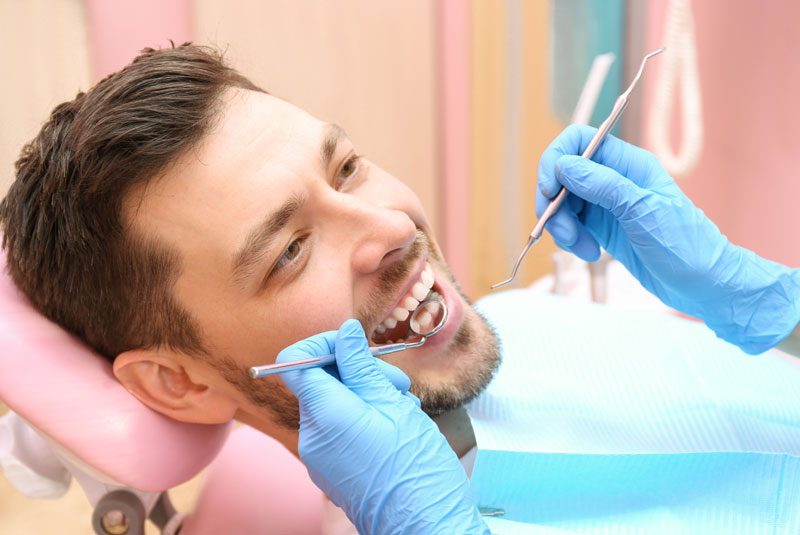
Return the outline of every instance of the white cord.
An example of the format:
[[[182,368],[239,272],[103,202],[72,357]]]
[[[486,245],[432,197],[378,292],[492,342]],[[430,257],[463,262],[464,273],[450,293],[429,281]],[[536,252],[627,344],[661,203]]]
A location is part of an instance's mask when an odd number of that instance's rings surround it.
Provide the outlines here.
[[[648,137],[654,152],[664,165],[668,172],[677,178],[690,172],[697,164],[701,155],[703,140],[703,129],[701,97],[697,60],[694,26],[690,0],[669,0],[664,33],[664,44],[667,49],[662,62],[660,74],[655,90],[653,111],[648,130]],[[677,96],[675,92],[679,75],[681,79],[681,119],[682,127],[679,153],[673,151],[669,141],[673,107]]]

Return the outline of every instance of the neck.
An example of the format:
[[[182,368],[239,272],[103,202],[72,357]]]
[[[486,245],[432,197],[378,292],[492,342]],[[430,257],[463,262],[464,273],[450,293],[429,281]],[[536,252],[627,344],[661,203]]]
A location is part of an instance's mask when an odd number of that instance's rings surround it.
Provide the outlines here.
[[[298,446],[298,431],[287,429],[272,420],[259,415],[254,415],[243,411],[239,411],[234,419],[240,422],[254,428],[279,442],[299,459]]]
[[[476,441],[471,423],[464,407],[455,410],[433,418],[435,422],[453,450],[457,455],[460,458],[476,445]]]

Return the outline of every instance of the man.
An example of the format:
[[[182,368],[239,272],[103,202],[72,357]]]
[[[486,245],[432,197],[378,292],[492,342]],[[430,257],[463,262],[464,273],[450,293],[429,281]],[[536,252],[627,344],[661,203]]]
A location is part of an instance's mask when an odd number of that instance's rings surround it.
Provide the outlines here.
[[[16,166],[17,178],[0,207],[9,274],[41,312],[77,335],[113,362],[115,375],[132,394],[153,409],[180,421],[212,423],[236,419],[278,439],[290,450],[297,453],[298,402],[277,376],[254,381],[246,374],[249,367],[273,362],[281,349],[314,334],[335,329],[347,318],[358,318],[374,345],[405,337],[409,312],[433,289],[443,296],[450,311],[447,326],[423,346],[386,358],[407,372],[424,411],[438,420],[454,451],[461,456],[476,445],[463,405],[475,397],[490,380],[499,360],[498,344],[491,329],[470,306],[450,274],[418,198],[405,185],[363,157],[339,126],[321,121],[268,94],[225,65],[215,51],[195,46],[146,51],[127,67],[55,109],[37,137],[25,147]]]

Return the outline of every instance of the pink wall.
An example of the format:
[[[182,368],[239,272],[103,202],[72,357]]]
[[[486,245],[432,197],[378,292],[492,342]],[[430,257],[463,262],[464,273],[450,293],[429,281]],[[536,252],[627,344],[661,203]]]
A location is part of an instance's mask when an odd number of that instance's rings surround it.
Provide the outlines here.
[[[167,1],[151,0],[86,0],[87,22],[90,54],[91,58],[92,80],[96,81],[109,74],[118,70],[128,63],[146,46],[154,48],[168,46],[170,38],[177,45],[193,39],[192,0],[171,0]]]
[[[689,197],[710,216],[733,242],[753,250],[763,256],[794,267],[800,267],[800,219],[797,212],[800,205],[800,32],[800,3],[795,0],[774,0],[764,3],[721,0],[693,1],[705,133],[703,152],[699,164],[689,176],[678,182]],[[661,46],[666,0],[654,0],[648,3],[647,51]],[[648,76],[648,103],[652,103],[652,85],[658,76]],[[680,125],[675,118],[673,130],[678,130]]]
[[[470,21],[468,4],[460,0],[441,0],[437,5],[439,80],[438,100],[440,114],[439,119],[440,173],[441,224],[442,246],[450,267],[457,280],[467,283],[469,254],[467,233],[470,201],[469,196],[469,131],[470,125],[469,110],[470,106],[469,29]]]

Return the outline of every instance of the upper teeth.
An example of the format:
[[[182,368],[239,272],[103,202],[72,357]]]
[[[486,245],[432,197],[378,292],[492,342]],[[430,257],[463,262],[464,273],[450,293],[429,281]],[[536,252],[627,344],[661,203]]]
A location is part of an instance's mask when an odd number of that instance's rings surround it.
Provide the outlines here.
[[[403,321],[407,319],[411,311],[415,310],[428,294],[432,287],[435,279],[433,271],[430,265],[426,262],[423,270],[418,281],[414,283],[409,293],[398,305],[384,321],[376,327],[375,331],[379,334],[395,327],[399,321]]]

